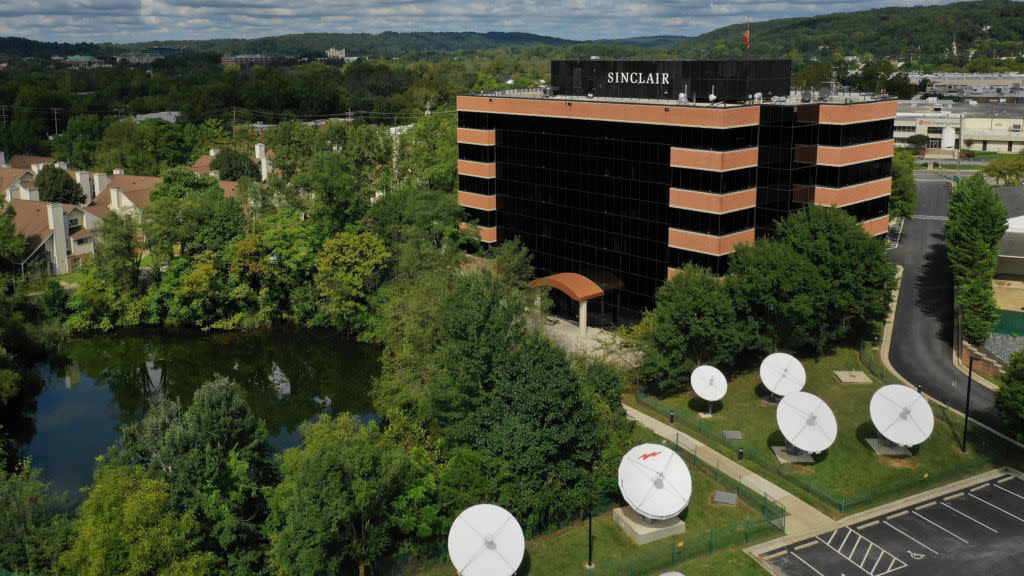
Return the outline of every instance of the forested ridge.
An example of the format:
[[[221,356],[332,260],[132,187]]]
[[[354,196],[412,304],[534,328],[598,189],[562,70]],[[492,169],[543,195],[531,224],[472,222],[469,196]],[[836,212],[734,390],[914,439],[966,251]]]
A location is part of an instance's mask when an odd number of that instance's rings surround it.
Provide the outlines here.
[[[940,60],[949,54],[955,36],[960,57],[966,57],[973,50],[988,57],[1019,56],[1024,35],[1024,4],[1007,0],[981,0],[933,6],[897,7],[805,17],[756,21],[751,24],[752,54],[757,57],[783,57],[795,51],[804,58],[870,54],[895,58],[926,61]],[[21,38],[0,38],[0,55],[46,57],[53,55],[87,54],[101,57],[123,52],[141,52],[153,45],[180,45],[194,51],[224,54],[260,53],[272,56],[320,57],[327,48],[346,48],[349,56],[384,58],[493,49],[522,49],[540,45],[566,48],[587,47],[597,55],[618,48],[639,57],[672,57],[701,58],[743,55],[745,22],[738,22],[695,37],[660,36],[576,41],[521,32],[393,32],[349,34],[312,33],[248,39],[171,40],[122,44],[76,44],[37,42]],[[574,49],[565,56],[588,57]]]

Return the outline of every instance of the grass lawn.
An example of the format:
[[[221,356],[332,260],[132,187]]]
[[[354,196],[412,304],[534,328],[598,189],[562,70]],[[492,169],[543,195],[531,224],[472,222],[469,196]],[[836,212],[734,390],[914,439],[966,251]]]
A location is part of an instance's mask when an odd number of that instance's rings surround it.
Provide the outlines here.
[[[733,549],[706,556],[683,563],[675,569],[681,573],[704,576],[766,576],[770,574],[752,558],[741,550]]]
[[[690,465],[693,482],[693,494],[689,505],[682,515],[687,524],[687,531],[683,535],[642,546],[635,545],[615,522],[611,510],[593,518],[593,551],[596,570],[585,571],[588,552],[587,543],[588,526],[585,519],[527,542],[527,553],[519,574],[542,576],[583,576],[584,572],[597,576],[605,574],[620,574],[624,565],[628,574],[633,563],[631,557],[635,556],[638,569],[645,565],[662,564],[666,567],[655,573],[664,572],[673,557],[673,550],[679,540],[684,542],[710,530],[742,523],[747,519],[760,518],[760,512],[741,499],[735,507],[712,504],[714,491],[726,489],[711,477]],[[450,563],[426,573],[427,576],[454,576],[456,572]],[[645,440],[654,442],[653,434],[645,434]],[[738,529],[742,537],[742,525]],[[647,572],[637,572],[638,576]],[[772,537],[781,535],[775,532]]]
[[[833,501],[831,507],[820,505],[829,501],[822,493],[838,497],[846,494],[848,506],[860,504],[854,501],[854,494],[870,498],[864,505],[880,503],[886,499],[885,494],[873,495],[876,490],[891,483],[920,484],[927,474],[933,475],[956,464],[963,466],[962,476],[991,466],[980,453],[998,449],[1001,443],[981,428],[971,432],[968,455],[961,455],[959,448],[962,419],[951,413],[946,415],[940,407],[933,405],[936,416],[935,428],[930,438],[914,450],[913,456],[904,460],[876,456],[864,441],[877,435],[868,410],[871,396],[882,383],[872,376],[873,384],[841,384],[832,372],[838,370],[859,370],[871,375],[861,363],[856,348],[839,348],[832,355],[814,359],[801,359],[808,375],[804,390],[824,399],[835,413],[839,428],[836,442],[824,453],[816,455],[814,465],[779,464],[770,448],[785,443],[776,421],[776,406],[760,399],[765,392],[756,369],[732,376],[726,397],[715,409],[713,418],[703,421],[696,415],[705,409],[705,403],[690,392],[664,398],[662,408],[676,410],[676,426],[714,447],[735,460],[737,448],[743,447],[747,457],[746,466],[766,475],[786,489],[797,487],[801,497],[834,516],[838,515],[840,503]],[[725,429],[740,430],[745,438],[742,442],[725,442],[720,432]],[[645,405],[638,406],[653,415],[662,415]],[[637,406],[634,398],[626,398],[630,404]]]

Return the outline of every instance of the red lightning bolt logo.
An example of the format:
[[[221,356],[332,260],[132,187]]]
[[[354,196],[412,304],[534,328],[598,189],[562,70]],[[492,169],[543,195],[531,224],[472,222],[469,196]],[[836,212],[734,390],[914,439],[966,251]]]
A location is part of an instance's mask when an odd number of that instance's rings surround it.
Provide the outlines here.
[[[655,451],[657,452],[653,452],[645,454],[640,456],[640,459],[645,461],[649,458],[653,457],[663,452],[659,451]]]

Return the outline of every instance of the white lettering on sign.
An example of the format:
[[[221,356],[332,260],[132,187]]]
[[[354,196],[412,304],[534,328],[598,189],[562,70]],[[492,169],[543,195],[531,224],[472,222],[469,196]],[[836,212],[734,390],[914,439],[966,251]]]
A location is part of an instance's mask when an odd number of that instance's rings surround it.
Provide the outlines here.
[[[669,73],[621,72],[609,72],[607,75],[607,84],[636,84],[640,85],[649,84],[655,84],[662,85],[669,84]]]

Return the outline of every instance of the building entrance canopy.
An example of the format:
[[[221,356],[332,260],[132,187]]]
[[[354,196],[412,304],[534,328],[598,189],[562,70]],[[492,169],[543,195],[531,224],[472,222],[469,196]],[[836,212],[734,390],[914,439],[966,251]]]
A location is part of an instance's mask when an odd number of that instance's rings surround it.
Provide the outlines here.
[[[536,279],[529,283],[529,287],[552,287],[564,293],[577,302],[582,302],[605,295],[604,291],[593,281],[582,275],[574,273],[560,273]]]

